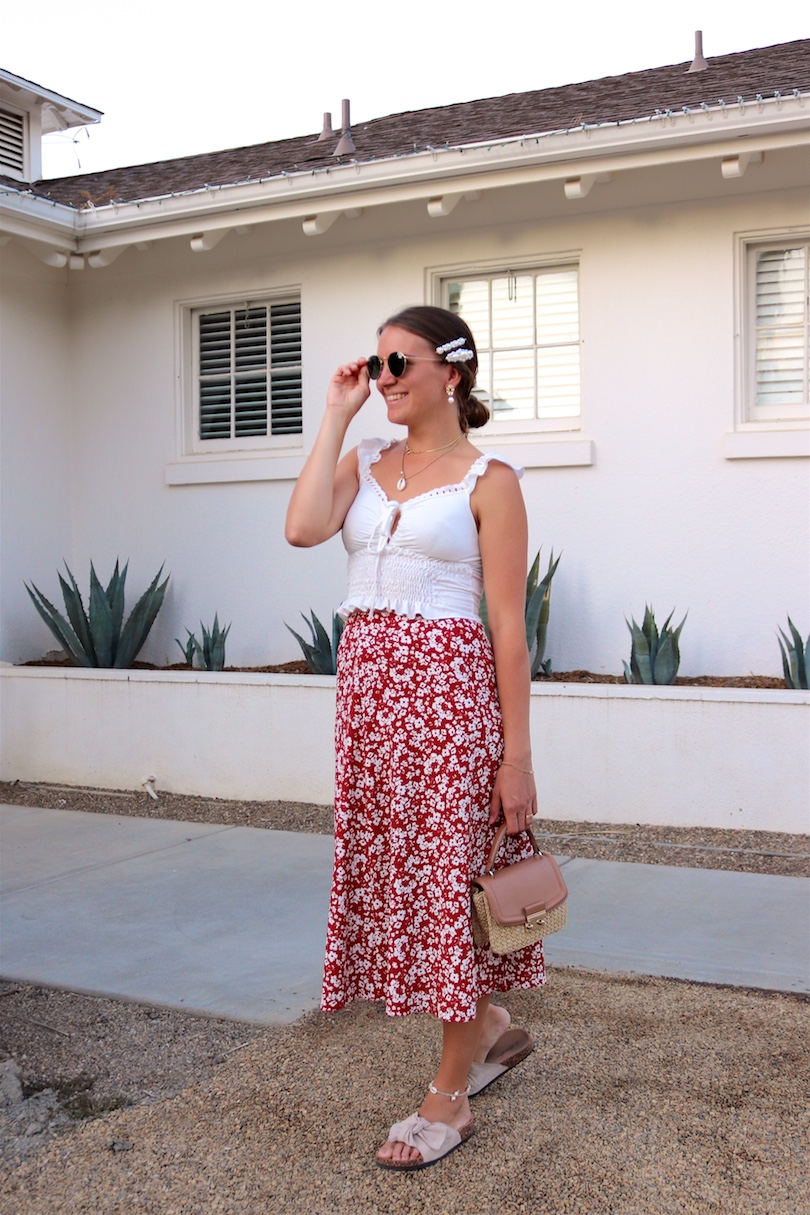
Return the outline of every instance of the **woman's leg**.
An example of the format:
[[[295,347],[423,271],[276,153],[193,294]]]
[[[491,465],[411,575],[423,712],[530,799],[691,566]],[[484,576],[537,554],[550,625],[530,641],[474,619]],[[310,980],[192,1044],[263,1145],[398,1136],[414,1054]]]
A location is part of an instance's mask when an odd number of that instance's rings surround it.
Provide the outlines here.
[[[428,1121],[443,1123],[459,1131],[471,1121],[469,1104],[466,1094],[470,1066],[483,1043],[482,1036],[488,1037],[494,1032],[493,1042],[501,1031],[495,1032],[491,1020],[488,1016],[490,996],[478,1000],[475,1020],[468,1022],[442,1022],[443,1039],[441,1060],[433,1083],[436,1093],[429,1092],[418,1112]],[[420,1152],[403,1143],[387,1141],[377,1153],[379,1160],[412,1161],[420,1159]]]

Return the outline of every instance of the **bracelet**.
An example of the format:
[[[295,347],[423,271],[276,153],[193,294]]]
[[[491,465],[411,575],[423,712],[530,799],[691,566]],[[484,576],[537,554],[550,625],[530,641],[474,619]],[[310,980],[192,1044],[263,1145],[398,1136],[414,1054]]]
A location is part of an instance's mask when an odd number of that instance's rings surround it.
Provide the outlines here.
[[[514,764],[504,760],[505,761],[501,761],[501,766],[508,766],[521,773],[527,775],[534,776],[534,771],[530,769],[524,769]]]

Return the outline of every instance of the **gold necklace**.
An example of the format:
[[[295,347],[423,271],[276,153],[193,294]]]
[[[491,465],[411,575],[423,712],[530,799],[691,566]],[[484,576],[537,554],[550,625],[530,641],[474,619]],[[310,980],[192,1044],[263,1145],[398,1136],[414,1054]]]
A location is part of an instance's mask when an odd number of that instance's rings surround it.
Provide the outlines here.
[[[424,449],[420,451],[410,448],[408,441],[406,439],[405,454],[431,454],[435,452],[444,451],[455,445],[459,440],[460,436],[456,439],[441,447],[430,449]]]
[[[396,484],[397,490],[401,491],[405,489],[407,485],[407,479],[405,475],[405,458],[406,454],[428,454],[434,451],[438,451],[441,453],[422,468],[411,474],[411,478],[415,477],[441,459],[444,453],[455,447],[463,438],[463,434],[459,434],[456,440],[442,448],[430,449],[425,452],[413,452],[408,446],[407,441],[403,450],[400,476]]]

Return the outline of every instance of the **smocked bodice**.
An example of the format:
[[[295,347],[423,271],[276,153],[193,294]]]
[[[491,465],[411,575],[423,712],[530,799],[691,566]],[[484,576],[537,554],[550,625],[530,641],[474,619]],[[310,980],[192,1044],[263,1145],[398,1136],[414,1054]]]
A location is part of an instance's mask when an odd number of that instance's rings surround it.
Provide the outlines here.
[[[402,503],[388,498],[370,470],[393,440],[372,439],[362,441],[358,448],[359,489],[344,521],[342,535],[348,554],[348,594],[338,611],[345,618],[352,610],[388,610],[412,617],[477,619],[483,579],[477,528],[469,500],[479,478],[496,455],[489,453],[479,456],[459,483],[434,489]]]

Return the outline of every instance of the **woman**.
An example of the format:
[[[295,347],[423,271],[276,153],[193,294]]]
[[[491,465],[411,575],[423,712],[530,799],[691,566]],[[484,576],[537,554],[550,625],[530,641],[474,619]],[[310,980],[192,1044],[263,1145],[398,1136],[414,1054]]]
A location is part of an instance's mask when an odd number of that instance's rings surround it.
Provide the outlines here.
[[[524,622],[527,522],[517,476],[512,467],[472,446],[467,431],[486,422],[487,410],[472,394],[478,367],[474,339],[460,316],[435,307],[411,307],[390,318],[379,330],[378,354],[339,366],[331,380],[321,429],[290,500],[285,537],[296,546],[317,545],[340,531],[349,554],[349,594],[339,610],[348,618],[339,649],[336,740],[335,865],[328,929],[322,1007],[333,1011],[357,999],[385,1000],[389,1015],[429,1012],[442,1023],[442,1053],[436,1075],[418,1112],[392,1127],[376,1158],[382,1168],[413,1169],[435,1163],[472,1133],[469,1098],[528,1055],[534,1046],[525,1031],[511,1030],[509,1013],[489,1001],[493,992],[540,986],[545,980],[541,943],[500,958],[474,945],[470,917],[470,880],[482,872],[498,821],[505,820],[509,836],[498,863],[530,852],[524,832],[537,809],[529,739],[529,665]],[[370,378],[385,398],[389,421],[407,428],[406,439],[365,441],[340,459],[346,428],[370,395]],[[486,593],[491,646],[477,613],[482,584]]]

